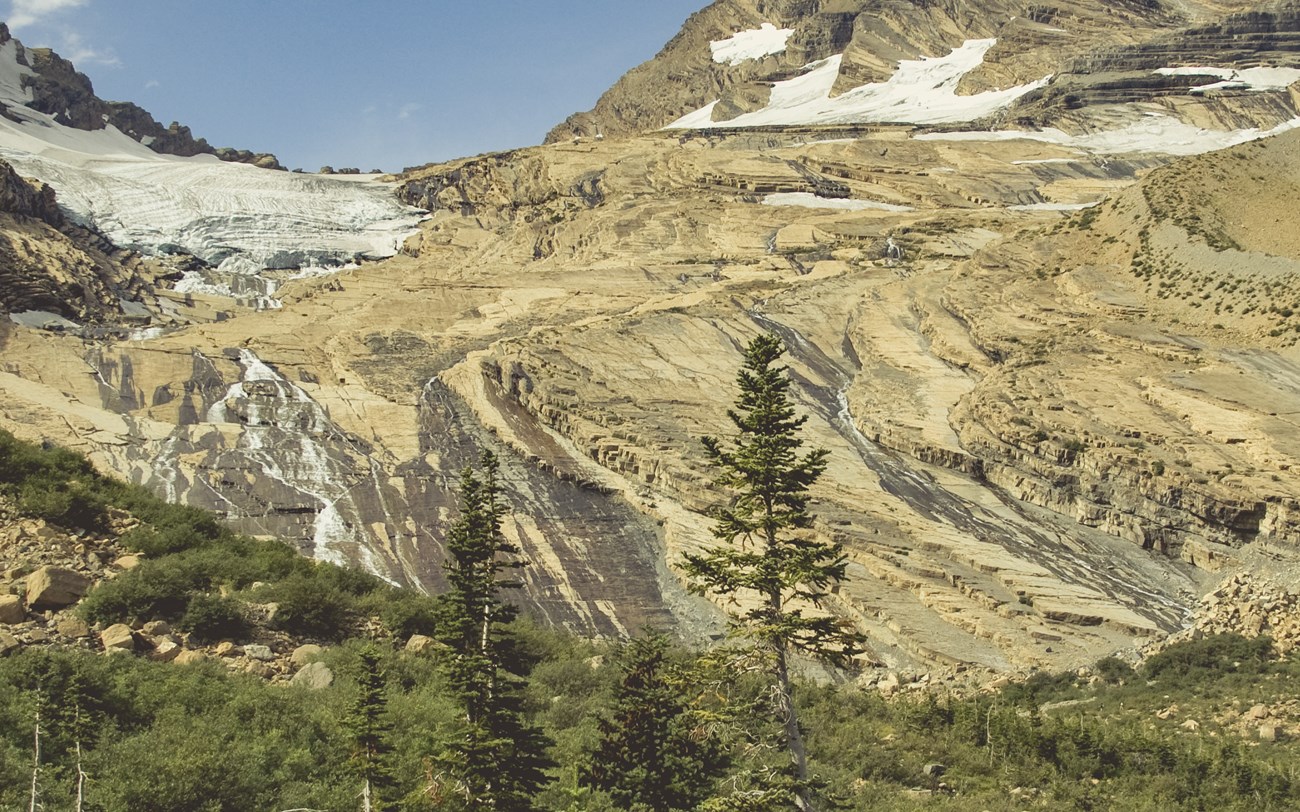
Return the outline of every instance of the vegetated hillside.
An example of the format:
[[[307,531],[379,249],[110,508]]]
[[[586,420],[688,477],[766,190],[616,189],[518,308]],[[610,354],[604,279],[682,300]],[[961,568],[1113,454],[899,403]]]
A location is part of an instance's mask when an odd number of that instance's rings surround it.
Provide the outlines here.
[[[0,598],[0,804],[18,809],[31,801],[35,733],[40,728],[38,802],[49,808],[71,805],[81,770],[85,804],[108,810],[351,808],[359,790],[355,721],[368,651],[377,653],[382,676],[378,696],[393,783],[381,796],[409,809],[443,808],[452,789],[429,769],[459,719],[442,649],[419,637],[409,646],[394,616],[419,629],[429,598],[391,589],[361,575],[305,562],[274,541],[238,537],[198,511],[164,504],[140,490],[93,474],[85,461],[63,450],[38,448],[2,435],[0,562],[8,588]],[[1225,635],[1172,645],[1136,667],[1112,658],[1083,669],[963,693],[903,672],[875,686],[798,684],[798,694],[821,795],[851,810],[914,810],[940,803],[954,810],[1049,808],[1284,810],[1293,801],[1300,731],[1300,679],[1294,660],[1277,654],[1270,639]],[[632,651],[522,622],[514,630],[518,643],[509,667],[526,681],[522,711],[547,736],[553,768],[532,809],[628,809],[592,783],[602,771],[598,744],[625,719],[614,706]],[[727,799],[755,752],[747,746],[759,729],[757,685],[725,679],[699,650],[672,648],[661,666],[674,694],[690,699],[696,734],[713,742],[724,766],[700,798]],[[23,576],[52,562],[99,582],[76,609],[58,609],[53,589]],[[41,604],[13,623],[11,594]],[[92,633],[117,654],[86,643]],[[279,603],[269,620],[265,599]]]
[[[486,449],[499,457],[511,516],[505,533],[533,561],[520,602],[551,625],[615,638],[650,623],[702,642],[722,631],[717,607],[687,593],[677,565],[711,539],[707,511],[725,498],[704,462],[699,436],[723,434],[741,348],[760,332],[784,339],[810,441],[829,450],[827,474],[814,488],[817,537],[845,545],[851,577],[829,604],[869,636],[874,675],[903,671],[977,679],[1086,664],[1161,641],[1197,622],[1198,599],[1242,569],[1259,575],[1262,593],[1294,591],[1296,450],[1289,441],[1294,352],[1282,333],[1287,305],[1260,317],[1261,286],[1239,334],[1232,325],[1247,303],[1202,319],[1215,295],[1166,267],[1166,257],[1232,256],[1197,235],[1231,232],[1210,191],[1172,203],[1182,171],[1217,158],[1177,160],[1295,128],[1294,16],[1285,4],[1256,10],[1101,5],[1020,11],[1007,23],[1000,6],[892,5],[883,30],[852,3],[851,43],[805,73],[802,64],[727,116],[816,112],[811,121],[738,128],[703,113],[684,129],[485,155],[421,168],[400,178],[400,201],[432,212],[398,257],[336,273],[251,270],[226,275],[227,288],[158,296],[207,316],[160,318],[166,329],[113,335],[11,328],[0,373],[0,419],[26,439],[59,441],[172,500],[219,511],[242,532],[284,538],[305,555],[438,591],[458,471]],[[739,63],[738,71],[774,69],[817,30],[794,5],[716,4],[710,25],[763,39],[793,24],[786,51]],[[299,260],[318,231],[275,218],[222,218],[223,234],[256,246],[279,245]],[[943,97],[943,118],[835,122],[843,107]],[[889,32],[922,33],[940,14],[942,42],[905,50]],[[153,228],[154,245],[171,245],[188,234],[184,217]],[[690,51],[711,71],[714,34],[701,28]],[[1243,179],[1272,146],[1237,148]],[[58,194],[91,196],[70,172]],[[206,223],[214,198],[201,198],[190,213]],[[1029,39],[1042,42],[1031,62],[1014,57]],[[221,165],[266,179],[298,177]],[[374,226],[390,238],[398,225],[384,217]],[[363,223],[344,237],[374,236]],[[983,122],[951,117],[983,110]]]

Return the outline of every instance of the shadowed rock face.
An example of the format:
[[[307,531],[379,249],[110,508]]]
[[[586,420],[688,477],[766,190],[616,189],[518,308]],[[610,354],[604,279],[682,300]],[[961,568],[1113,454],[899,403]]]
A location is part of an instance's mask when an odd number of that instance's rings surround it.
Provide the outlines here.
[[[650,623],[699,639],[719,632],[717,609],[689,596],[672,568],[682,554],[713,543],[707,511],[724,499],[699,449],[701,435],[725,435],[743,345],[761,331],[783,338],[809,443],[831,451],[829,471],[815,489],[816,533],[844,544],[852,577],[827,604],[871,635],[874,660],[896,666],[1003,670],[1080,664],[1178,631],[1218,571],[1296,555],[1300,445],[1289,415],[1300,413],[1295,228],[1296,133],[1172,164],[1169,153],[1200,150],[1180,138],[1234,140],[1196,127],[1268,129],[1298,116],[1289,88],[1191,93],[1197,82],[1124,60],[1173,31],[1206,24],[1156,6],[995,7],[981,20],[962,4],[888,5],[869,18],[853,4],[735,2],[702,11],[665,53],[702,46],[700,70],[713,71],[707,42],[768,20],[797,27],[789,55],[742,68],[737,80],[754,81],[833,47],[864,77],[900,57],[907,13],[933,21],[930,49],[994,28],[1002,44],[962,81],[979,91],[1094,51],[1056,43],[1057,27],[1110,46],[1117,71],[1082,69],[1000,115],[1055,123],[1060,131],[949,136],[898,124],[691,131],[515,151],[428,166],[403,177],[398,195],[433,214],[402,257],[322,278],[290,280],[279,291],[283,308],[256,314],[227,304],[228,318],[130,342],[11,329],[2,352],[0,419],[30,437],[48,437],[89,450],[98,462],[179,499],[221,511],[241,529],[291,538],[306,554],[360,565],[399,582],[441,589],[442,538],[455,516],[457,475],[486,449],[499,455],[512,513],[506,528],[530,559],[519,600],[538,616],[592,634],[623,634]],[[1174,135],[1096,139],[1157,120]],[[643,93],[630,123],[669,102]],[[610,99],[650,79],[636,73]],[[1096,100],[1072,106],[1064,87]]]

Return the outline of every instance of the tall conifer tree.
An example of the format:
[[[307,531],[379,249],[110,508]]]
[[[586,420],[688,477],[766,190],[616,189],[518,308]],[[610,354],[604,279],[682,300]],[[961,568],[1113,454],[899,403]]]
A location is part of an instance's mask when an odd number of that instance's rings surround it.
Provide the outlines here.
[[[440,794],[460,798],[468,810],[531,810],[531,799],[547,781],[546,739],[526,721],[521,703],[522,681],[511,673],[512,640],[506,625],[518,612],[501,598],[500,591],[523,585],[512,573],[522,566],[519,547],[504,536],[501,526],[507,510],[500,498],[497,458],[485,452],[481,459],[481,477],[468,467],[462,472],[460,516],[448,534],[446,568],[449,587],[439,606],[439,640],[448,647],[444,659],[447,676],[464,712],[458,730],[435,760],[451,790],[444,786]]]
[[[823,613],[805,614],[805,605],[818,605],[834,585],[844,579],[847,561],[839,545],[813,538],[808,489],[826,469],[828,450],[816,449],[803,453],[799,432],[808,416],[797,416],[789,393],[790,381],[785,367],[774,366],[785,350],[780,339],[760,334],[745,349],[745,362],[737,378],[740,394],[729,416],[739,432],[729,446],[710,436],[702,439],[706,454],[719,473],[718,482],[733,494],[729,505],[715,510],[713,535],[724,544],[685,557],[684,567],[695,591],[727,597],[745,608],[731,612],[733,635],[746,641],[761,657],[772,684],[771,713],[780,730],[780,744],[789,754],[789,783],[796,807],[805,811],[814,809],[804,741],[792,695],[789,656],[798,653],[843,666],[862,650],[863,637],[845,623]]]
[[[381,812],[386,808],[388,796],[395,783],[391,770],[391,748],[390,739],[392,725],[387,713],[386,684],[380,667],[378,654],[370,647],[361,650],[357,684],[358,692],[344,721],[352,746],[351,762],[361,783],[360,797],[362,812]]]
[[[719,742],[705,731],[685,703],[684,681],[669,659],[669,643],[662,634],[652,633],[628,642],[618,658],[622,674],[609,713],[597,722],[602,740],[581,773],[581,783],[607,792],[620,809],[634,809],[652,812],[673,812],[693,810],[709,796],[711,788],[727,762]]]

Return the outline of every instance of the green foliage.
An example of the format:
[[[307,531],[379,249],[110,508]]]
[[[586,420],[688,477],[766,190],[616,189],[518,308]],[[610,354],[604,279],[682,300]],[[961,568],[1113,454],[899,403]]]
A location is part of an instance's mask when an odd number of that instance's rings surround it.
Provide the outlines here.
[[[179,630],[190,633],[193,640],[202,643],[209,643],[227,639],[236,640],[243,639],[248,632],[248,624],[239,603],[231,599],[217,595],[201,593],[192,597],[178,624]]]
[[[326,571],[323,567],[321,573],[295,574],[264,589],[260,596],[278,605],[278,610],[272,623],[274,627],[297,635],[326,639],[338,639],[345,636],[355,616],[357,607],[356,595],[344,589],[333,579],[327,576],[322,577]]]
[[[816,605],[844,578],[847,560],[838,544],[818,540],[806,532],[812,527],[808,489],[825,470],[829,452],[819,448],[802,455],[799,433],[808,416],[796,417],[785,368],[773,366],[785,350],[779,339],[762,334],[749,343],[737,381],[740,394],[729,416],[740,433],[728,449],[712,436],[702,439],[706,454],[719,473],[718,483],[733,492],[732,504],[714,510],[713,535],[724,544],[685,557],[683,566],[694,592],[715,594],[733,602],[742,594],[758,597],[748,608],[732,613],[733,633],[759,657],[772,682],[770,718],[781,731],[773,736],[779,748],[790,753],[789,774],[777,773],[754,790],[742,794],[752,805],[757,795],[793,797],[799,809],[811,809],[811,786],[787,664],[788,655],[798,651],[836,665],[847,665],[862,649],[864,638],[849,625],[826,613],[806,614],[800,603]]]
[[[395,786],[391,765],[392,755],[392,724],[388,716],[385,678],[381,670],[379,655],[375,649],[366,646],[359,653],[360,666],[357,676],[357,692],[343,724],[351,746],[351,763],[354,775],[371,809],[378,811],[385,809]]]
[[[1229,672],[1258,673],[1275,655],[1271,638],[1265,637],[1249,639],[1237,634],[1221,634],[1169,646],[1146,660],[1143,673],[1150,679],[1176,679],[1183,682],[1194,681]]]
[[[613,694],[610,710],[598,720],[600,740],[581,773],[581,784],[604,791],[620,808],[664,812],[695,809],[711,795],[711,789],[727,765],[721,744],[707,729],[700,715],[690,713],[685,703],[687,683],[669,660],[668,640],[660,634],[649,634],[627,643],[619,658],[621,678]]]
[[[521,681],[509,669],[523,670],[509,660],[514,648],[506,624],[517,612],[500,598],[500,590],[520,587],[519,580],[502,576],[523,566],[515,557],[521,550],[504,536],[500,526],[507,510],[500,499],[497,460],[489,453],[483,453],[481,478],[469,467],[462,472],[460,516],[448,534],[446,567],[449,590],[439,603],[439,638],[449,649],[443,660],[448,680],[463,711],[463,722],[433,758],[443,777],[436,782],[437,792],[470,809],[528,810],[532,808],[532,799],[547,782],[545,771],[551,764],[545,754],[549,741],[524,718]]]

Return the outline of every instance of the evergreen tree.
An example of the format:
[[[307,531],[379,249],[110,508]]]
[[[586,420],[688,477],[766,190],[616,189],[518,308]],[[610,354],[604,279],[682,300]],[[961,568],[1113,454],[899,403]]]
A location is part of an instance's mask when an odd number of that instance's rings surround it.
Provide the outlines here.
[[[621,653],[619,665],[623,674],[615,691],[611,711],[597,722],[601,740],[579,778],[582,784],[606,791],[620,808],[664,812],[696,809],[708,796],[714,781],[727,764],[720,744],[704,731],[684,703],[685,685],[668,658],[669,646],[664,635],[653,633],[629,642]]]
[[[385,679],[380,666],[378,652],[368,646],[360,651],[360,665],[357,677],[358,692],[344,723],[352,744],[351,763],[361,784],[362,812],[381,812],[386,806],[386,800],[395,783],[391,770],[391,721],[388,717]]]
[[[458,730],[435,760],[444,778],[436,794],[460,798],[468,810],[531,810],[531,799],[547,781],[546,738],[526,722],[522,705],[522,681],[511,672],[513,640],[505,625],[517,615],[516,608],[502,600],[500,592],[523,585],[509,574],[522,567],[519,547],[507,539],[500,528],[507,511],[500,497],[497,460],[491,453],[483,453],[481,478],[469,467],[461,473],[461,515],[448,533],[446,569],[449,587],[439,606],[439,638],[448,648],[444,663],[450,684],[464,712]]]
[[[844,579],[847,562],[839,545],[818,540],[806,531],[812,527],[808,489],[825,470],[828,452],[820,448],[803,453],[799,432],[808,416],[797,416],[789,393],[790,383],[786,368],[773,366],[785,350],[779,338],[760,334],[745,349],[745,363],[737,378],[740,394],[735,407],[727,412],[740,433],[729,448],[713,436],[702,439],[706,454],[719,473],[718,483],[732,491],[731,505],[715,510],[713,535],[725,544],[686,557],[683,566],[696,592],[720,595],[745,608],[731,612],[733,635],[746,641],[772,681],[770,711],[778,727],[781,748],[789,753],[788,787],[799,810],[813,809],[805,745],[792,695],[788,658],[795,652],[843,666],[862,650],[864,638],[845,623],[823,613],[805,614],[804,605],[818,606],[833,586]]]

